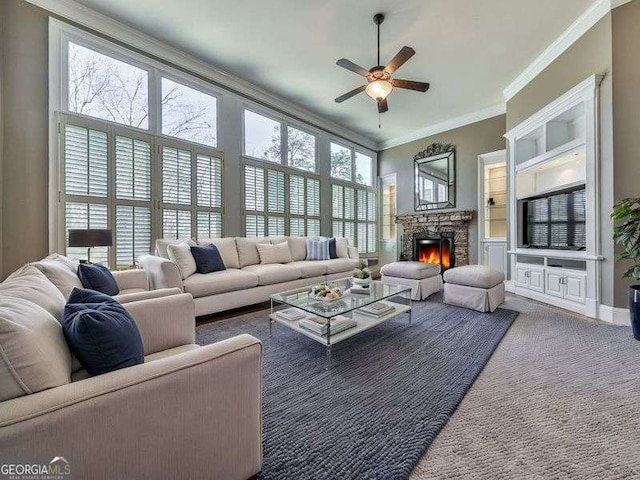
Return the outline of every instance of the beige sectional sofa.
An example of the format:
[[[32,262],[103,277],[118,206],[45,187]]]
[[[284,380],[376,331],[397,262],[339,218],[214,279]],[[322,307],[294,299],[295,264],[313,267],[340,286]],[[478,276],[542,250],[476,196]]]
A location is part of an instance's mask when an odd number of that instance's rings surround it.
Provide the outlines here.
[[[262,462],[261,415],[262,380],[261,375],[262,350],[260,342],[252,336],[243,335],[202,347],[195,344],[194,298],[177,290],[172,294],[126,302],[124,306],[134,319],[142,335],[145,363],[90,378],[72,356],[59,323],[65,304],[65,296],[34,263],[21,268],[0,285],[0,451],[6,460],[36,459],[45,463],[60,455],[68,461],[74,478],[98,479],[151,478],[229,479],[244,480],[260,472]],[[122,287],[139,275],[118,275]],[[55,266],[49,265],[48,274],[52,277]],[[139,291],[123,295],[141,295]]]
[[[177,288],[194,296],[196,316],[204,315],[267,301],[270,295],[284,290],[302,287],[324,281],[347,277],[360,262],[357,248],[348,246],[348,239],[339,239],[338,258],[330,260],[306,261],[306,238],[293,236],[252,239],[240,237],[199,240],[199,244],[204,245],[213,244],[217,246],[227,270],[205,274],[196,273],[183,280],[176,264],[168,259],[167,245],[185,240],[157,240],[156,245],[156,255],[143,256],[140,260],[141,265],[147,274],[151,289]],[[261,243],[277,244],[287,241],[293,262],[282,264],[261,264],[256,244]]]

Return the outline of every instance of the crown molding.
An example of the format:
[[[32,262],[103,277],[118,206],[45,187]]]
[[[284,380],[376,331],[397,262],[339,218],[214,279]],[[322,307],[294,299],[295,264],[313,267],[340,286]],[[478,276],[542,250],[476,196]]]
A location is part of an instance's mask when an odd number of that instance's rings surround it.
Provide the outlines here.
[[[379,144],[371,139],[338,124],[271,93],[239,77],[233,75],[148,35],[72,0],[25,0],[59,17],[68,20],[148,54],[187,71],[197,74],[223,88],[315,126],[330,133],[375,151],[379,149]]]
[[[503,92],[506,101],[510,100],[572,45],[601,19],[613,9],[631,1],[632,0],[597,0],[582,14],[552,43],[519,74],[514,81],[505,88]]]
[[[432,125],[428,126],[405,135],[381,142],[380,146],[381,150],[385,150],[397,146],[447,131],[490,118],[506,113],[506,103],[500,103],[495,105]]]

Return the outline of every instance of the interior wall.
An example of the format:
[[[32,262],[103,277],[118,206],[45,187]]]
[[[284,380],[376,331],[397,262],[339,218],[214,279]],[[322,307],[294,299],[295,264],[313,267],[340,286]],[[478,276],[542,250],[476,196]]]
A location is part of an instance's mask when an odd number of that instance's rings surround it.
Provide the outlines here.
[[[45,11],[22,0],[3,0],[4,14],[4,28],[2,34],[5,67],[3,71],[4,111],[4,140],[2,174],[2,272],[4,277],[27,261],[41,258],[48,253],[48,44],[47,15]]]
[[[437,210],[437,212],[456,210],[477,210],[478,200],[477,176],[478,155],[504,149],[506,141],[503,136],[505,132],[506,115],[501,115],[471,124],[452,130],[384,150],[378,154],[379,176],[397,173],[397,214],[415,213],[414,196],[414,163],[413,156],[433,143],[452,144],[456,146],[456,204],[454,209]],[[470,263],[477,263],[478,231],[476,219],[470,224],[469,239],[469,251]]]
[[[640,64],[639,60],[640,48],[640,1],[628,3],[613,10],[612,15],[613,96],[613,146],[615,158],[614,171],[614,201],[631,197],[640,197],[640,130]],[[627,294],[627,286],[638,281],[622,279],[622,275],[628,264],[618,263],[615,268],[615,306],[624,308],[628,305]]]
[[[3,145],[4,125],[3,95],[4,97],[3,86],[4,58],[4,37],[3,33],[4,29],[4,15],[5,3],[0,1],[0,230],[2,225],[2,199],[3,185],[2,187],[3,179],[2,171],[3,165],[3,153],[4,149]],[[2,260],[2,232],[0,231],[0,278],[2,278],[3,265]]]
[[[605,74],[599,90],[600,168],[601,197],[600,202],[600,235],[601,253],[604,258],[601,264],[601,302],[605,305],[614,306],[614,244],[612,238],[613,225],[609,216],[613,203],[613,188],[606,188],[613,185],[614,164],[613,159],[613,91],[612,58],[612,14],[607,14],[517,94],[507,102],[507,130],[511,129],[591,75],[598,74]]]

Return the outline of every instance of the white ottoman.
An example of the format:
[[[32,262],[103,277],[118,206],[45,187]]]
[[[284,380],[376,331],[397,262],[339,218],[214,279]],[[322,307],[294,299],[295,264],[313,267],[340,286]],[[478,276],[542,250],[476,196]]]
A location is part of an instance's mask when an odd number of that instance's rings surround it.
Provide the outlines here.
[[[452,268],[443,273],[445,283],[444,288],[444,303],[458,306],[482,312],[493,312],[505,299],[504,274],[498,271],[482,265],[471,265]]]
[[[438,265],[414,261],[400,261],[385,265],[381,268],[382,280],[384,283],[408,286],[412,287],[412,300],[423,300],[442,289],[442,278],[440,274],[440,266]]]

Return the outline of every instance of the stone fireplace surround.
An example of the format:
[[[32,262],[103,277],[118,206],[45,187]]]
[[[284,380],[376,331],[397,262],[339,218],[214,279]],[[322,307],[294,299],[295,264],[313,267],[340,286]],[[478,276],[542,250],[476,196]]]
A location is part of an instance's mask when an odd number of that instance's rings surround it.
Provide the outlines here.
[[[469,223],[473,220],[475,211],[471,210],[454,210],[456,211],[436,212],[424,212],[412,214],[405,214],[397,215],[395,220],[397,224],[401,225],[403,230],[400,248],[400,260],[411,260],[413,253],[413,239],[415,234],[421,234],[427,231],[436,233],[449,232],[454,232],[455,252],[455,266],[469,265]]]

